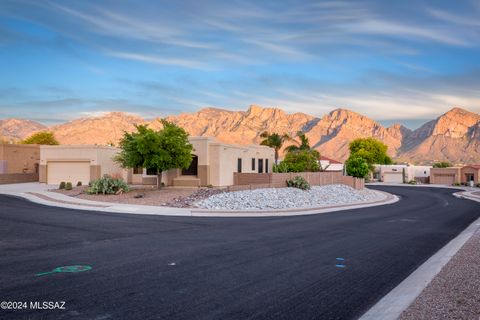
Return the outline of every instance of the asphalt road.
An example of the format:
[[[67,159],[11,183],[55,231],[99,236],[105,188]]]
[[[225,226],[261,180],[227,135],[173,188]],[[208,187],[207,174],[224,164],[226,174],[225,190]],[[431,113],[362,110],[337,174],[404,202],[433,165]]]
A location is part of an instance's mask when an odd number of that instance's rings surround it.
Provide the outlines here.
[[[450,189],[394,187],[375,187],[401,196],[401,201],[390,205],[307,216],[255,218],[197,218],[130,215],[89,212],[43,206],[13,197],[0,196],[0,301],[32,302],[65,301],[65,310],[0,310],[0,319],[289,319],[353,319],[358,317],[438,250],[480,216],[479,203],[453,197]],[[37,273],[68,265],[89,265],[92,270],[76,273],[58,273],[36,277]]]

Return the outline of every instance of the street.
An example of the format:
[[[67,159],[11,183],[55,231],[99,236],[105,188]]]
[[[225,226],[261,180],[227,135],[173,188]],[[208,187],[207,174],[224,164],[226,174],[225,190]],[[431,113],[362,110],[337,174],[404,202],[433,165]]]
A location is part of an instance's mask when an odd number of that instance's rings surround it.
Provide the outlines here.
[[[0,310],[0,319],[355,319],[398,284],[420,265],[480,216],[479,203],[452,197],[453,189],[433,188],[372,186],[372,188],[390,192],[401,197],[399,202],[389,205],[304,216],[248,218],[204,218],[153,216],[91,212],[44,206],[9,196],[0,196],[0,300],[22,302],[64,302],[65,309],[32,309],[29,305],[23,310]],[[57,272],[36,276],[62,266],[88,266],[92,269],[77,272]]]

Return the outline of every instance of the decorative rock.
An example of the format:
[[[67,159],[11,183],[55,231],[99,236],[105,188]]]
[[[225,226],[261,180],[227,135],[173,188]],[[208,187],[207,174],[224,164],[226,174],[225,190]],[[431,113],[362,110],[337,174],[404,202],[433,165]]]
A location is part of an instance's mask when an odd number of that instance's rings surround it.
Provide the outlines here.
[[[336,205],[341,205],[364,202],[373,201],[378,197],[374,191],[366,189],[357,190],[345,185],[327,185],[325,186],[314,186],[309,190],[305,191],[295,188],[270,188],[232,192],[226,192],[213,195],[203,200],[195,202],[194,206],[207,209],[228,210],[288,209],[291,208],[299,208],[320,207]]]

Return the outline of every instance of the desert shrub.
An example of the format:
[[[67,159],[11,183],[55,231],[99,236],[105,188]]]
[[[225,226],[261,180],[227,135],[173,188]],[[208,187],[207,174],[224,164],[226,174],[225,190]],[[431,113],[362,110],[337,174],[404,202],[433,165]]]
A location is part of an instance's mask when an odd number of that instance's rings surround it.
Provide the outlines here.
[[[72,190],[72,183],[71,182],[67,182],[65,186],[65,190]]]
[[[417,183],[417,181],[415,180],[411,180],[407,182],[409,183],[407,184],[416,185]]]
[[[122,192],[126,192],[130,191],[128,184],[123,180],[119,178],[113,178],[108,175],[103,176],[105,177],[92,181],[88,189],[86,190],[88,194],[117,194]]]
[[[288,187],[292,187],[297,188],[304,190],[306,190],[310,189],[310,185],[304,178],[300,176],[297,176],[292,179],[285,180]]]
[[[451,185],[455,186],[459,186],[462,184],[458,183],[454,183]]]
[[[275,173],[287,173],[289,169],[288,164],[282,161],[280,164],[274,164],[272,168],[272,171]]]
[[[476,187],[480,187],[480,183],[478,183],[477,182]]]
[[[440,162],[437,162],[433,164],[433,168],[447,168],[452,166],[452,164],[448,162],[444,161]]]
[[[82,182],[80,181],[78,181],[76,185],[77,187],[82,186]]]
[[[59,189],[65,189],[66,183],[67,182],[62,181],[59,186]]]
[[[346,162],[346,170],[348,175],[351,176],[359,178],[363,178],[367,176],[370,170],[370,168],[367,162],[364,158],[358,156],[352,155],[354,156],[351,155]]]
[[[318,163],[318,152],[315,150],[297,150],[299,151],[288,152],[285,157],[281,164],[287,166],[289,172],[313,172],[321,170]]]

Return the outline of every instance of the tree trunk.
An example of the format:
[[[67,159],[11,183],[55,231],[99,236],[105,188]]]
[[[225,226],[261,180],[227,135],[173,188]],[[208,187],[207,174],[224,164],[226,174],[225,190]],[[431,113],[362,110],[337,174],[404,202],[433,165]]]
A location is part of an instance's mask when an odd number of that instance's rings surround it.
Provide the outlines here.
[[[162,171],[157,171],[157,189],[160,189],[162,185]]]
[[[279,153],[277,149],[275,149],[275,164],[278,165],[278,161]]]

